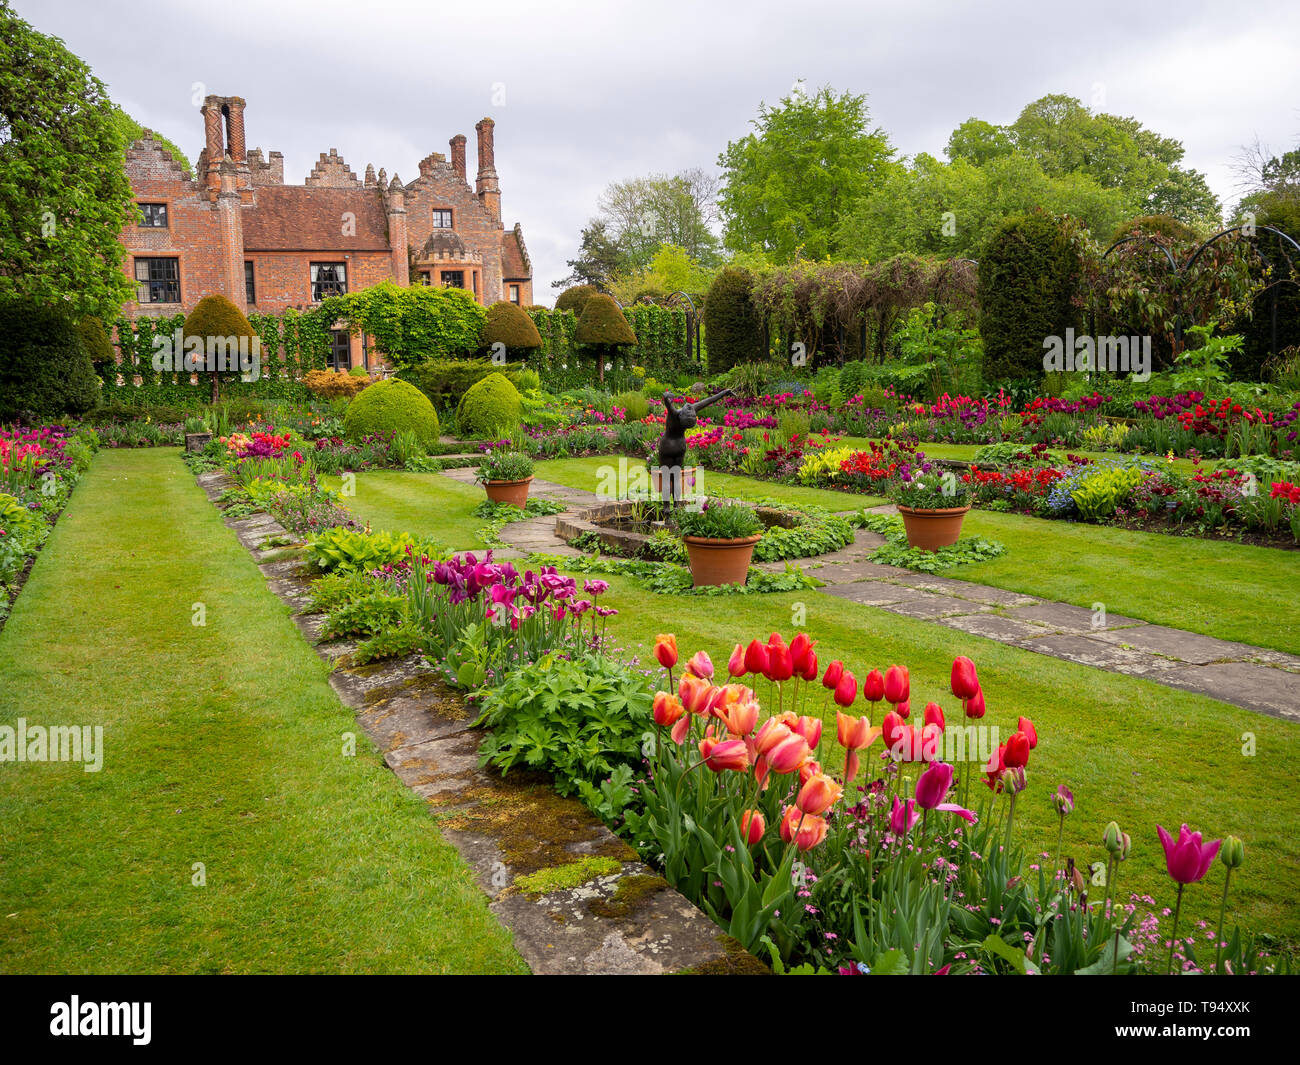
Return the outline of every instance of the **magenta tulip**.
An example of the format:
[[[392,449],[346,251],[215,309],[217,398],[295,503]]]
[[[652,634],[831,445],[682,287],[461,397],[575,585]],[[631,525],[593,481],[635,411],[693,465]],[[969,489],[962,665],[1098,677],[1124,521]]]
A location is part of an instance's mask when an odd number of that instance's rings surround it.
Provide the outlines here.
[[[1201,832],[1191,832],[1186,824],[1182,824],[1176,842],[1162,826],[1157,825],[1157,831],[1165,852],[1168,875],[1178,883],[1182,885],[1198,882],[1204,877],[1220,848],[1222,840],[1203,843]]]

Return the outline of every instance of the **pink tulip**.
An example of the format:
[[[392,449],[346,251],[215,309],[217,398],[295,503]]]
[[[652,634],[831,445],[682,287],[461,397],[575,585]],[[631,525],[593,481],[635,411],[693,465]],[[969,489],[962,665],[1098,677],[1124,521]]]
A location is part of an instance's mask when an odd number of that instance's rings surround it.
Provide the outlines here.
[[[919,819],[920,815],[915,810],[915,800],[909,798],[904,806],[895,795],[889,818],[890,831],[897,837],[901,838],[907,834]]]
[[[1177,841],[1173,840],[1168,832],[1162,826],[1157,825],[1158,834],[1165,852],[1168,875],[1182,885],[1198,882],[1204,877],[1220,848],[1222,841],[1218,840],[1208,843],[1202,843],[1202,833],[1190,831],[1185,822],[1181,826]]]
[[[714,674],[714,666],[708,654],[701,650],[696,653],[688,662],[686,667],[687,671],[699,678],[711,680]]]

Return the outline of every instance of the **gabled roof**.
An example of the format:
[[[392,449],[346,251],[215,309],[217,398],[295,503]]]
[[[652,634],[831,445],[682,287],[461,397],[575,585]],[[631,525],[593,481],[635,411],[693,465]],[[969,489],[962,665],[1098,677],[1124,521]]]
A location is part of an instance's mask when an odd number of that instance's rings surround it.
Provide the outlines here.
[[[531,265],[526,249],[523,244],[521,228],[517,223],[513,229],[505,231],[502,235],[502,279],[515,280],[532,279]]]
[[[261,186],[256,188],[254,205],[243,214],[244,247],[249,251],[297,250],[302,251],[386,251],[390,249],[385,210],[380,191],[375,187],[341,188],[290,186]]]

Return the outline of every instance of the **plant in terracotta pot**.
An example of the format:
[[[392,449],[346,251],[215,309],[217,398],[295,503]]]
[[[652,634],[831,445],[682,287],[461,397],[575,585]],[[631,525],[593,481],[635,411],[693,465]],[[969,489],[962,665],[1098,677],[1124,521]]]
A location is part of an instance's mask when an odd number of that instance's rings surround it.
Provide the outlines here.
[[[893,495],[904,524],[909,546],[932,552],[955,543],[960,536],[963,520],[970,507],[970,487],[951,471],[925,471],[904,476]]]
[[[730,584],[745,584],[754,547],[761,538],[764,527],[751,508],[733,504],[713,504],[706,502],[700,510],[681,509],[677,515],[678,526],[687,549],[693,580],[695,587]]]
[[[526,503],[533,474],[533,461],[528,455],[518,451],[504,450],[495,450],[487,453],[479,465],[476,480],[484,484],[487,495],[491,501],[508,503],[523,508]]]

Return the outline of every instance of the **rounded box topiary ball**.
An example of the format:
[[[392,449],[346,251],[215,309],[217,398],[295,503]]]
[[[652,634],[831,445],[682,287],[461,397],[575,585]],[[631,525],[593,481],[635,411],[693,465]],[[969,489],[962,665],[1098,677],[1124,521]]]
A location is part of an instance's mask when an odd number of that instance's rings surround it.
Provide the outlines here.
[[[522,403],[519,392],[506,376],[498,372],[489,375],[476,383],[464,394],[457,408],[457,426],[461,437],[480,438],[497,438],[513,434],[520,424]]]
[[[370,434],[381,432],[413,431],[422,446],[428,449],[438,442],[441,431],[436,411],[429,400],[419,389],[399,379],[389,379],[374,383],[359,393],[348,405],[344,418],[344,430],[350,440],[357,441]]]

